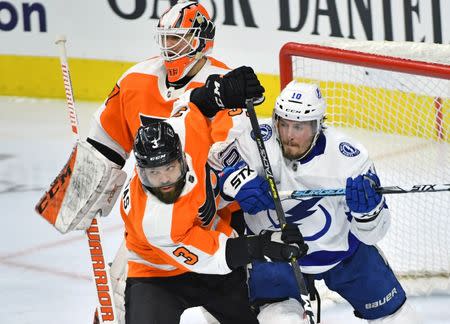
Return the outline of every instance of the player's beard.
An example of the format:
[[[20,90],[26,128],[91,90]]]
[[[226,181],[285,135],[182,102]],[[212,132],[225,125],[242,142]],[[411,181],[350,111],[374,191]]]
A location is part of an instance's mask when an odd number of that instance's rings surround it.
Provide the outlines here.
[[[310,151],[314,137],[313,135],[306,145],[301,145],[291,142],[293,141],[284,142],[283,141],[282,146],[283,156],[286,158],[290,160],[298,160],[302,158]]]
[[[170,191],[163,191],[159,188],[149,188],[150,192],[154,195],[162,202],[166,204],[173,204],[179,197],[184,187],[185,183],[185,179],[184,177],[178,181],[174,186],[174,188]]]

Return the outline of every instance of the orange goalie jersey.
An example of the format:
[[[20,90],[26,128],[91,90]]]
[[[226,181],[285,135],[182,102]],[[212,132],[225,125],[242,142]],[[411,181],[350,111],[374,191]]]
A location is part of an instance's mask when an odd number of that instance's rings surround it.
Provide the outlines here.
[[[144,188],[136,173],[124,190],[121,205],[121,212],[126,228],[126,241],[127,247],[130,252],[128,260],[128,277],[145,277],[174,276],[189,271],[214,274],[225,274],[231,271],[226,262],[225,253],[226,239],[233,235],[233,230],[229,225],[229,218],[225,219],[217,216],[217,208],[220,202],[218,176],[209,166],[207,162],[209,148],[213,141],[211,135],[211,122],[191,103],[189,108],[185,107],[172,117],[166,120],[173,128],[180,138],[185,153],[188,166],[185,185],[179,198],[172,204],[167,204],[162,202]]]
[[[127,159],[132,148],[134,137],[139,127],[155,120],[166,119],[171,115],[173,102],[188,90],[202,86],[210,74],[225,74],[230,70],[224,64],[208,56],[205,64],[197,74],[183,87],[176,89],[166,84],[166,72],[163,60],[159,57],[154,57],[137,64],[124,73],[117,83],[104,104],[100,107],[95,115],[95,121],[88,136],[120,154],[123,159]],[[230,128],[232,123],[227,113],[223,111],[218,113],[213,123],[221,124],[217,128],[213,126],[212,136],[215,141],[222,141],[226,139],[227,133],[221,130]]]

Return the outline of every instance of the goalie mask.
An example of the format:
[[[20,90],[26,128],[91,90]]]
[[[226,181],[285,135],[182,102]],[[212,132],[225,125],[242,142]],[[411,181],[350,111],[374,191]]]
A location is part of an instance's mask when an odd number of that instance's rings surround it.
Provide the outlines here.
[[[284,88],[276,100],[272,118],[277,137],[282,147],[284,156],[289,159],[300,159],[306,156],[314,146],[321,131],[322,130],[326,104],[317,85],[306,83],[301,83],[293,80]],[[292,127],[291,123],[299,133],[305,128],[311,126],[311,132],[307,138],[303,140],[304,143],[292,144],[300,146],[295,153],[290,154],[287,151],[288,141],[286,133],[287,127]]]
[[[134,143],[134,153],[136,160],[136,167],[137,173],[144,187],[159,199],[165,203],[173,203],[179,196],[185,184],[185,177],[187,170],[187,166],[184,154],[179,137],[174,131],[171,125],[162,121],[145,126],[139,127]]]
[[[164,13],[160,18],[157,29],[157,41],[161,51],[161,55],[165,62],[169,82],[176,82],[185,76],[192,68],[196,62],[212,50],[215,32],[215,26],[205,8],[196,2],[192,1],[180,1]]]

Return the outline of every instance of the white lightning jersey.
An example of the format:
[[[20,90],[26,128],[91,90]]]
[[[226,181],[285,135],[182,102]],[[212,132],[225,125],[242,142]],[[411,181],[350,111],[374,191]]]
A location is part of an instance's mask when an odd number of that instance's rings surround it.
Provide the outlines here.
[[[333,267],[346,258],[353,254],[361,241],[367,244],[374,244],[382,238],[388,229],[390,217],[387,207],[383,209],[379,215],[374,221],[367,223],[357,223],[353,218],[346,204],[345,196],[325,197],[305,198],[300,200],[290,199],[282,200],[282,206],[288,223],[297,223],[309,248],[308,254],[300,260],[301,270],[306,273],[321,273]],[[306,190],[311,189],[345,188],[347,178],[366,173],[370,168],[374,172],[373,165],[364,146],[356,141],[332,128],[326,128],[320,136],[311,152],[304,159],[291,161],[284,158],[273,127],[271,122],[259,124],[274,175],[278,191]],[[242,159],[261,176],[265,176],[257,146],[250,126],[241,136],[231,143],[218,143],[213,146],[210,152],[210,162],[214,167],[219,169],[233,164]],[[255,215],[246,214],[245,218],[249,233],[257,234],[264,229],[279,230],[279,224],[275,210],[259,212]]]

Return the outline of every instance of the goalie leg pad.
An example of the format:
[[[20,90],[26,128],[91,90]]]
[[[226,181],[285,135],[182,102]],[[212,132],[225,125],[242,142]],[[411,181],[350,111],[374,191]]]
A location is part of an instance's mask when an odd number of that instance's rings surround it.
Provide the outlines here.
[[[93,219],[98,213],[102,216],[107,216],[113,207],[120,193],[122,186],[126,180],[127,174],[117,165],[110,161],[100,153],[87,142],[82,141],[77,143],[66,165],[51,185],[50,189],[46,192],[39,202],[36,207],[36,211],[53,225],[56,229],[62,233],[66,233],[73,230],[83,230],[88,229]]]
[[[128,251],[126,247],[125,241],[123,241],[110,267],[110,274],[112,286],[114,297],[115,308],[116,312],[117,324],[125,324],[125,292],[126,282],[128,270]]]

